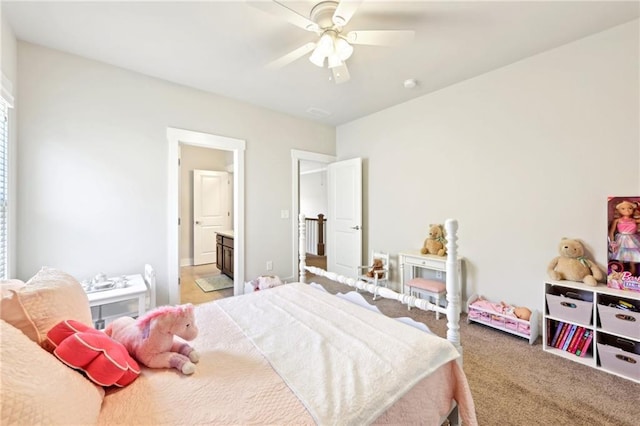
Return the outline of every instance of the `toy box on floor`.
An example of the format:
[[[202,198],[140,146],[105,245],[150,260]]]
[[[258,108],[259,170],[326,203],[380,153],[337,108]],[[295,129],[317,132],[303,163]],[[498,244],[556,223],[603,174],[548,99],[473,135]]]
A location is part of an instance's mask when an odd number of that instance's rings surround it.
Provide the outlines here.
[[[608,197],[608,264],[607,285],[611,288],[636,291],[640,292],[640,235],[637,230],[640,222],[640,197]]]

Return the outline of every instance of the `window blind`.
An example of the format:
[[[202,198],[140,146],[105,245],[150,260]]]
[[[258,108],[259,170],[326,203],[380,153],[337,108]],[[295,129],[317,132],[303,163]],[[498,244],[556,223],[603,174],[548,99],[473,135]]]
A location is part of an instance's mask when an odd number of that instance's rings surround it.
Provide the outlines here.
[[[0,99],[0,279],[8,279],[7,263],[8,243],[8,237],[7,232],[8,226],[7,222],[8,212],[8,145],[9,141],[8,134],[8,105]]]

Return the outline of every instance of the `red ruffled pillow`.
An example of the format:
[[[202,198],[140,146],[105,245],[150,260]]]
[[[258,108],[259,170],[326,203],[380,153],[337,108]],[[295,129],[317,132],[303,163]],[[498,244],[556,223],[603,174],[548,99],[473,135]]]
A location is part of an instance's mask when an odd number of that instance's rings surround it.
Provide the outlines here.
[[[47,338],[55,347],[53,354],[64,363],[72,368],[83,371],[90,380],[101,386],[116,386],[123,387],[134,381],[140,373],[140,368],[138,364],[129,354],[124,346],[104,333],[75,320],[65,320],[54,326],[47,334]]]

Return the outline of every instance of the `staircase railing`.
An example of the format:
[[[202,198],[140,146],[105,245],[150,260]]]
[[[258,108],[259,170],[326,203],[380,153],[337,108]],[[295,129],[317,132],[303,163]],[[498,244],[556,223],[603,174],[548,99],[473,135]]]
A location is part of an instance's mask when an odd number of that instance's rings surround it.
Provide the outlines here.
[[[306,253],[322,256],[326,255],[325,254],[326,228],[325,226],[326,220],[323,214],[318,214],[318,218],[311,218],[307,217],[305,218],[306,230]]]

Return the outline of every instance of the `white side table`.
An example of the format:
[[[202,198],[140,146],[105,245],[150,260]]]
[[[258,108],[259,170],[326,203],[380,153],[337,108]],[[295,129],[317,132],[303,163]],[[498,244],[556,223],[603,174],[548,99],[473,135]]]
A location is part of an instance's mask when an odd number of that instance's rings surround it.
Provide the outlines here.
[[[122,288],[112,288],[107,290],[87,292],[90,307],[99,307],[100,312],[98,321],[102,320],[101,307],[104,305],[129,300],[138,299],[138,318],[145,313],[147,287],[141,274],[127,275],[127,286]]]

